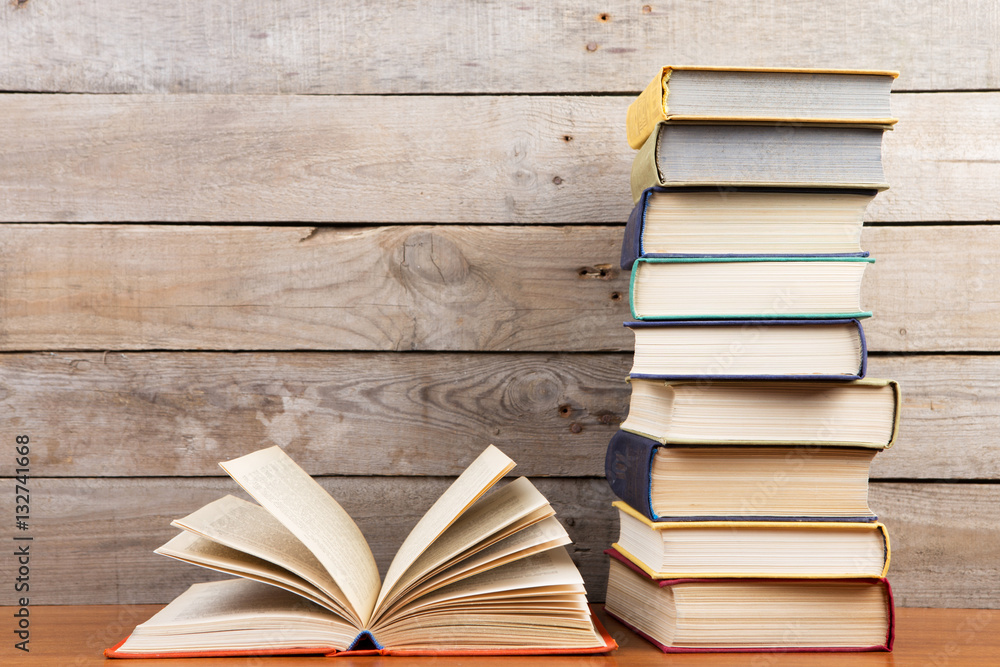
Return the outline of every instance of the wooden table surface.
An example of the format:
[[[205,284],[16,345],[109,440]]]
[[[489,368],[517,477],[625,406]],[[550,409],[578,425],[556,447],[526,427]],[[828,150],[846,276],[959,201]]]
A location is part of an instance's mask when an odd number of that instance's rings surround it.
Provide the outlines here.
[[[897,632],[895,650],[891,653],[825,654],[775,654],[771,653],[666,655],[607,617],[600,608],[597,614],[621,647],[607,656],[588,657],[466,658],[433,659],[437,663],[460,665],[503,665],[543,663],[547,665],[702,665],[768,667],[782,667],[792,665],[849,665],[853,666],[896,665],[930,665],[935,667],[992,666],[1000,664],[1000,610],[897,608]],[[30,608],[30,652],[26,654],[13,648],[12,607],[0,607],[0,627],[4,641],[0,653],[0,663],[7,667],[18,665],[49,665],[61,667],[84,667],[97,664],[120,665],[210,665],[214,667],[243,666],[273,667],[308,664],[324,660],[320,657],[233,658],[105,661],[101,652],[159,609],[158,605],[42,606]],[[402,664],[409,661],[431,663],[429,659],[375,657],[340,658],[337,665],[355,665]]]

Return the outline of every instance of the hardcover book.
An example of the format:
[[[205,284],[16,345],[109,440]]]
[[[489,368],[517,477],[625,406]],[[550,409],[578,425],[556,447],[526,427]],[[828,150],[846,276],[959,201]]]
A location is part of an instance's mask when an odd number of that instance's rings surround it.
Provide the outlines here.
[[[868,505],[868,482],[870,465],[879,449],[852,447],[721,445],[665,445],[621,429],[611,439],[606,453],[605,474],[613,492],[637,511],[652,521],[807,521],[872,522],[877,518]]]
[[[792,318],[837,319],[871,317],[871,312],[861,310],[860,302],[861,283],[865,268],[873,259],[853,256],[841,257],[645,258],[634,261],[630,282],[630,305],[633,317],[638,320],[751,319],[781,319]]]
[[[866,379],[843,383],[727,381],[668,381],[636,378],[629,380],[632,389],[629,412],[620,428],[648,437],[662,444],[726,444],[733,445],[792,444],[886,448],[891,446],[897,434],[901,401],[898,383],[884,379]]]
[[[825,380],[846,381],[864,378],[867,364],[867,349],[863,330],[858,319],[837,320],[711,320],[627,322],[623,325],[635,334],[634,359],[630,374],[631,378],[728,380],[737,379],[764,380]]]
[[[172,524],[185,531],[157,551],[177,559],[245,578],[194,585],[105,655],[117,658],[301,653],[330,654],[368,645],[381,653],[406,655],[596,653],[614,649],[615,643],[598,627],[587,605],[582,579],[564,547],[569,540],[545,498],[523,477],[486,496],[487,491],[515,465],[492,445],[446,490],[406,537],[381,583],[373,554],[356,524],[332,497],[277,446],[221,464],[260,505],[227,496]]]
[[[631,103],[627,111],[626,126],[629,145],[636,150],[642,146],[658,122],[717,122],[722,120],[755,122],[871,124],[889,126],[896,122],[890,111],[890,87],[899,72],[885,71],[783,68],[666,67],[661,69],[638,98]]]
[[[652,521],[621,500],[614,503],[619,512],[620,530],[618,541],[611,546],[654,579],[767,577],[774,578],[882,578],[886,574],[891,556],[887,530],[882,523],[761,521],[724,521],[696,522]]]
[[[760,188],[668,188],[654,187],[645,189],[629,218],[624,235],[620,262],[622,269],[631,269],[633,262],[641,257],[731,256],[815,256],[844,255],[867,256],[860,246],[864,210],[876,194],[875,190],[788,189]]]
[[[633,202],[637,203],[644,189],[656,186],[746,186],[868,189],[882,190],[887,188],[882,167],[881,152],[882,129],[869,127],[805,125],[702,125],[672,124],[661,122],[635,156],[630,177]]]
[[[666,652],[889,651],[892,647],[894,632],[894,608],[891,589],[886,579],[770,579],[758,578],[724,579],[693,578],[654,580],[622,554],[610,549],[604,552],[611,558],[605,611]]]

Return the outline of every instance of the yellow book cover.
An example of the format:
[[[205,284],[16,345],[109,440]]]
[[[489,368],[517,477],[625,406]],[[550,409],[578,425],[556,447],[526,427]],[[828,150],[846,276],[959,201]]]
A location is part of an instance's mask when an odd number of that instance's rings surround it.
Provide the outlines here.
[[[885,79],[884,93],[888,93],[891,80],[898,76],[898,72],[885,70],[740,67],[698,67],[664,66],[628,109],[626,123],[628,143],[634,149],[640,149],[658,122],[707,122],[711,121],[839,123],[890,126],[897,121],[888,113],[888,95],[884,94],[877,112],[846,108],[851,96],[845,94],[844,86],[857,84],[860,80]],[[743,89],[731,97],[731,104],[719,106],[708,105],[696,110],[683,104],[674,107],[670,97],[670,80],[675,73],[690,73],[690,77],[705,77],[715,89],[713,101],[719,101],[719,81],[729,85],[735,82],[725,80],[741,78]],[[840,105],[821,104],[811,105],[801,104],[811,91],[814,98],[841,99]],[[875,89],[873,98],[880,97]],[[830,86],[831,81],[842,85]],[[816,85],[821,81],[827,85]]]
[[[622,524],[622,535],[611,546],[654,579],[715,578],[801,578],[818,579],[847,578],[884,578],[889,568],[891,549],[887,528],[880,522],[735,521],[652,521],[623,501],[616,501],[612,505],[619,510]],[[824,571],[783,570],[783,561],[795,555],[771,555],[766,558],[766,565],[755,571],[749,561],[752,542],[741,543],[740,536],[756,532],[763,540],[775,543],[774,534],[783,533],[790,536],[824,535],[828,545],[816,544],[819,550],[826,551],[839,540],[836,535],[851,535],[864,539],[875,531],[883,544],[881,569],[864,570],[861,564],[863,557],[860,551],[854,555],[844,552],[842,560],[847,566],[839,569],[835,566]],[[698,565],[712,564],[707,568],[662,570],[651,566],[647,561],[653,561],[648,544],[643,544],[634,534],[639,523],[649,530],[640,531],[657,540],[666,531],[686,531],[690,536],[699,531],[705,536],[702,542],[695,542],[695,538],[682,540],[671,546],[666,558],[682,563],[685,551],[698,550]],[[704,547],[718,548],[727,535],[737,549],[733,560],[741,565],[740,569],[725,569],[725,559],[714,553],[708,553]],[[798,559],[808,565],[809,559]],[[626,530],[629,523],[633,524],[630,531]]]

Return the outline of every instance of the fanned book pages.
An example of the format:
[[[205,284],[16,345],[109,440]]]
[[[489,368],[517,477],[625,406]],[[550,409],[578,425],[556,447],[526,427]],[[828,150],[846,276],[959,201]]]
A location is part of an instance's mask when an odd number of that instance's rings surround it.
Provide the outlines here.
[[[105,655],[118,658],[236,655],[329,654],[365,647],[393,655],[600,653],[616,647],[589,611],[581,576],[563,546],[571,542],[547,501],[525,477],[485,495],[515,464],[492,445],[442,495],[406,537],[381,582],[372,552],[355,523],[332,497],[277,446],[221,464],[224,468],[260,505],[227,496],[172,524],[184,531],[156,551],[166,556],[244,578],[194,585]]]
[[[862,378],[866,373],[867,351],[863,330],[858,319],[837,320],[715,320],[636,322],[624,323],[635,335],[635,351],[630,378],[725,380],[729,379],[828,380],[848,381]]]
[[[654,579],[767,577],[774,578],[882,578],[888,569],[890,548],[887,529],[881,523],[720,521],[681,522],[671,521],[652,521],[621,500],[614,503],[619,512],[620,530],[618,541],[611,546]]]
[[[864,210],[876,194],[876,190],[784,189],[762,188],[655,188],[645,189],[630,215],[624,235],[620,264],[623,269],[630,269],[636,259],[644,257],[723,256],[812,256],[845,255],[867,256],[860,246]]]
[[[890,111],[890,91],[892,82],[899,74],[894,71],[782,68],[674,67],[666,66],[659,71],[640,96],[629,105],[626,123],[628,144],[636,150],[642,146],[658,122],[708,122],[721,120],[759,122],[867,124],[889,126],[896,122]]]
[[[642,436],[620,430],[611,438],[606,455],[605,472],[613,493],[652,521],[810,521],[871,522],[877,518],[868,505],[868,484],[870,465],[878,449],[851,447],[719,445],[684,446],[660,444]]]
[[[633,203],[637,203],[644,189],[656,186],[746,186],[869,189],[883,190],[887,188],[881,161],[882,129],[850,126],[836,127],[819,125],[673,124],[663,122],[658,125],[634,158],[630,178]]]
[[[894,632],[894,609],[891,589],[885,579],[767,579],[759,578],[725,579],[692,578],[655,580],[623,555],[612,549],[606,551],[610,558],[606,608],[608,613],[652,642],[664,652],[735,651],[891,651]]]
[[[810,318],[818,319],[867,318],[872,312],[862,310],[860,300],[862,278],[866,267],[874,259],[850,256],[846,257],[647,258],[635,261],[630,279],[630,304],[633,317],[638,320],[759,319]]]

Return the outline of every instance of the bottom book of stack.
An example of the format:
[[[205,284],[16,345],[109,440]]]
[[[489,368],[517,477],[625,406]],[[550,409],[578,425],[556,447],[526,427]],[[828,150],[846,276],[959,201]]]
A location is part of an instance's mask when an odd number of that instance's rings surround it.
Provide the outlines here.
[[[664,652],[698,652],[891,651],[894,629],[894,612],[891,588],[885,578],[767,578],[749,577],[656,579],[615,549],[608,549],[610,567],[606,601],[607,613],[650,641]]]

